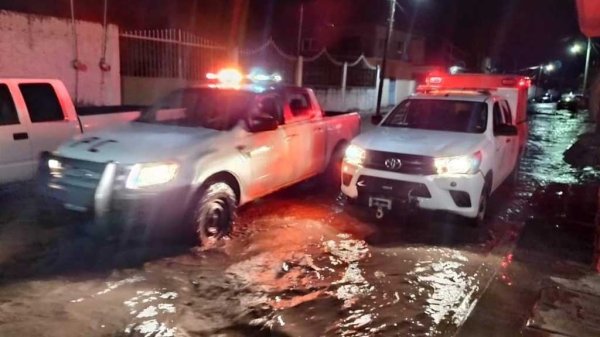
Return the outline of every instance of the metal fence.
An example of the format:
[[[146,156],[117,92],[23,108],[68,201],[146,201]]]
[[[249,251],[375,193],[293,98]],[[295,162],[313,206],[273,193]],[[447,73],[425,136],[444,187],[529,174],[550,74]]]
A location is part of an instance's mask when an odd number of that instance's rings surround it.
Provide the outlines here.
[[[298,58],[283,51],[274,41],[270,40],[254,49],[240,50],[237,55],[225,46],[219,45],[191,33],[174,29],[146,30],[126,31],[120,34],[121,72],[122,76],[161,78],[178,78],[190,80],[202,80],[207,72],[213,72],[229,60],[235,57],[244,69],[259,67],[268,71],[281,73],[288,83],[298,83],[298,68],[302,69],[300,82],[313,87],[375,87],[377,68],[369,63],[365,57],[361,56],[353,62],[342,62],[337,60],[325,49],[311,57]]]
[[[185,31],[172,29],[164,29],[162,30],[145,30],[127,31],[120,34],[120,48],[121,72],[122,76],[180,78],[192,80],[197,80],[203,77],[206,73],[214,70],[218,65],[220,61],[229,56],[227,48],[216,44],[208,40]]]
[[[281,74],[285,82],[290,83],[294,83],[298,59],[294,56],[288,55],[275,44],[273,40],[269,40],[264,44],[253,49],[240,50],[239,55],[239,62],[243,69],[251,70],[254,68],[259,68],[271,73],[277,72]]]

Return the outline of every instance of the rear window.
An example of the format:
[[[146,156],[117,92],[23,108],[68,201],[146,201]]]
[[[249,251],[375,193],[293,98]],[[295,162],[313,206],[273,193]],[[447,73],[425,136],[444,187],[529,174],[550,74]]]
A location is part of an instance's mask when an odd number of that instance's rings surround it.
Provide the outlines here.
[[[8,125],[19,124],[19,121],[16,109],[12,97],[8,88],[6,84],[0,84],[0,125]]]
[[[175,91],[144,111],[137,122],[182,126],[187,127],[200,127],[222,131],[231,129],[241,120],[247,117],[250,110],[255,106],[256,94],[248,91],[202,88],[189,88]]]
[[[24,100],[30,116],[31,122],[36,123],[40,122],[57,121],[64,120],[64,115],[57,96],[53,87],[47,83],[28,83],[26,84],[20,84],[19,87],[23,96]]]
[[[487,104],[482,102],[461,101],[455,100],[425,99],[410,99],[404,101],[391,112],[383,124],[383,126],[442,131],[470,133],[481,133],[485,132],[487,124]]]

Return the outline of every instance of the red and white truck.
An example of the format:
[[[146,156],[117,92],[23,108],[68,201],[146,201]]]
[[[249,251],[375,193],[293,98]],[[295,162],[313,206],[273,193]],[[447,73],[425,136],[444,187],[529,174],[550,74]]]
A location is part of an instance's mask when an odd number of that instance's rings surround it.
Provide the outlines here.
[[[356,138],[348,148],[344,159],[341,190],[346,196],[377,210],[377,216],[381,217],[387,211],[400,206],[410,206],[433,210],[441,210],[472,218],[476,224],[483,220],[487,211],[488,197],[510,176],[516,177],[520,158],[526,143],[528,130],[526,110],[529,79],[525,77],[505,75],[469,74],[451,75],[445,74],[428,77],[425,85],[419,86],[417,92],[402,102],[389,113],[375,129]]]

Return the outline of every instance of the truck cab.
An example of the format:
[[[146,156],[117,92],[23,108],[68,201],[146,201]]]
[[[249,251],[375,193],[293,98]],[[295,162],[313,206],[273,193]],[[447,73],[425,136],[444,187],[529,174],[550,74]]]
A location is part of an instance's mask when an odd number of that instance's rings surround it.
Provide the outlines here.
[[[45,79],[0,79],[0,185],[30,179],[34,176],[37,166],[37,160],[41,152],[55,150],[63,141],[72,137],[81,132],[77,115],[70,96],[63,83],[59,80]]]
[[[95,219],[94,226],[130,226],[142,227],[140,234],[157,226],[184,224],[199,241],[224,237],[230,230],[236,207],[324,172],[333,158],[342,158],[344,146],[359,132],[359,115],[354,113],[331,117],[325,115],[311,89],[278,85],[263,85],[226,83],[201,85],[177,90],[144,111],[139,119],[121,126],[83,135],[65,143],[47,157],[40,167],[43,194],[53,208],[88,214]],[[242,76],[230,71],[222,74],[226,79]]]
[[[478,223],[484,220],[487,208],[488,197],[516,170],[525,142],[527,129],[524,118],[526,103],[526,83],[521,89],[520,82],[522,78],[490,75],[451,75],[428,80],[428,85],[420,87],[417,92],[394,108],[375,129],[356,138],[347,150],[343,166],[341,190],[346,196],[362,204],[376,209],[378,216],[383,216],[384,212],[398,207],[417,207],[425,209],[446,211],[470,218]]]
[[[72,138],[76,135],[127,122],[139,116],[139,111],[130,111],[131,107],[114,106],[110,107],[88,107],[84,108],[86,116],[79,116],[68,91],[61,80],[53,79],[0,79],[0,186],[32,179],[35,175],[41,153],[53,151],[64,142]],[[104,114],[98,114],[97,110],[104,110]]]

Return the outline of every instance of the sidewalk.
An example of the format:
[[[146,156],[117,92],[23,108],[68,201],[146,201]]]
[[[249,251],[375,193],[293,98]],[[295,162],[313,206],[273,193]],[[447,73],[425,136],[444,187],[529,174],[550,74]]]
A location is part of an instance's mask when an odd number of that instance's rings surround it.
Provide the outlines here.
[[[529,218],[512,252],[504,257],[495,279],[490,285],[457,335],[461,337],[497,337],[520,336],[533,337],[550,336],[595,337],[600,336],[600,276],[591,268],[593,259],[595,230],[594,220],[597,210],[598,186],[588,185],[579,186],[553,184],[536,192],[531,198]]]

